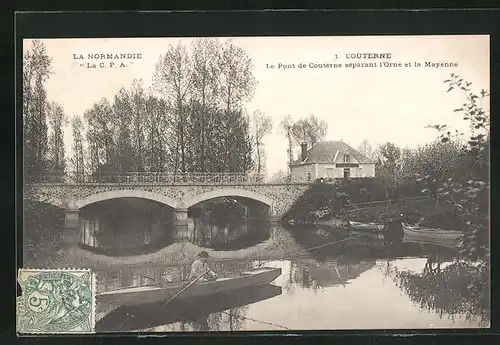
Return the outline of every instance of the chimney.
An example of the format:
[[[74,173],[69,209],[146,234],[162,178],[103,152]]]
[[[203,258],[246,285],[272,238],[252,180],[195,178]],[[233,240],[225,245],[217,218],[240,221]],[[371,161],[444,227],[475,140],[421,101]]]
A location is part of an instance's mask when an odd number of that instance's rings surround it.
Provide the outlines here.
[[[301,145],[301,161],[304,161],[306,159],[307,155],[307,144],[306,142],[302,142]]]

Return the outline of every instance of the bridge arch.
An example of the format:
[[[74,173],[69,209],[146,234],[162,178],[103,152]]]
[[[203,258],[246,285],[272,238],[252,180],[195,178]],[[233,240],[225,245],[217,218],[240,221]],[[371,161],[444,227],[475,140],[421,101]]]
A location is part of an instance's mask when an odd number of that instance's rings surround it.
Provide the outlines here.
[[[176,209],[179,203],[174,199],[164,195],[143,190],[133,189],[126,189],[124,190],[113,190],[99,193],[91,195],[79,200],[75,200],[74,207],[80,209],[88,205],[98,202],[112,199],[125,198],[137,198],[146,199],[158,202]]]
[[[195,205],[201,202],[216,198],[223,197],[242,197],[258,201],[263,203],[270,207],[272,213],[274,209],[274,203],[272,199],[264,195],[248,190],[244,189],[228,188],[221,188],[219,189],[215,189],[211,191],[199,194],[192,196],[186,198],[183,205],[185,209]]]

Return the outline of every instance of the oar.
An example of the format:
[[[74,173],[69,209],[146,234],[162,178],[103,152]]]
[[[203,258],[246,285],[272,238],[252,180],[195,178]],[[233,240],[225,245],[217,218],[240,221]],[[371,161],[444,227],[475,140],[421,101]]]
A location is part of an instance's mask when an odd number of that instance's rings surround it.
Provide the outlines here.
[[[162,306],[164,307],[174,299],[177,297],[190,287],[199,280],[211,270],[209,269],[195,279],[186,286],[182,288],[182,289],[169,299],[165,302],[164,302]]]
[[[155,281],[158,283],[160,283],[160,281],[156,278],[154,278],[150,276],[144,275],[146,274],[137,273],[138,275]]]
[[[319,248],[331,245],[337,243],[339,243],[355,238],[363,236],[360,234],[358,235],[352,236],[344,239],[330,242],[320,245],[304,249],[304,250],[297,251],[293,252],[294,251],[285,254],[278,257],[269,259],[261,262],[259,263],[259,267],[271,261],[279,260],[280,259],[284,259],[288,256],[292,254],[298,255],[298,254],[310,251],[310,250],[314,250]]]

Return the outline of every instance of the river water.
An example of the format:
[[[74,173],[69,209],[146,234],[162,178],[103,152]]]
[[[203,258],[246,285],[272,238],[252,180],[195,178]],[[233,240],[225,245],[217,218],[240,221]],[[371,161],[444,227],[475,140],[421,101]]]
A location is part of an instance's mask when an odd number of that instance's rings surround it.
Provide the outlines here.
[[[148,306],[133,308],[120,308],[110,313],[97,323],[97,332],[119,332],[224,331],[295,330],[401,329],[458,328],[489,327],[489,271],[478,263],[467,263],[457,260],[458,252],[444,245],[418,243],[407,239],[398,248],[387,248],[375,238],[355,237],[340,230],[324,228],[306,228],[286,229],[280,226],[261,226],[255,236],[249,236],[253,228],[247,226],[244,231],[228,227],[222,229],[212,226],[210,232],[215,240],[212,245],[207,237],[192,239],[190,247],[194,253],[203,247],[213,251],[213,260],[209,263],[219,276],[231,277],[236,272],[261,265],[282,268],[282,273],[271,285],[244,289],[202,299],[174,300],[168,307]],[[145,264],[113,269],[109,267],[98,272],[98,291],[122,287],[152,284],[157,279],[184,280],[189,272],[189,263],[173,260],[170,264]],[[342,239],[343,242],[304,252],[302,250]],[[283,254],[279,260],[270,252]],[[213,234],[222,232],[227,240]],[[204,233],[197,224],[199,235]],[[301,256],[292,254],[301,250]],[[261,234],[264,228],[267,235]]]

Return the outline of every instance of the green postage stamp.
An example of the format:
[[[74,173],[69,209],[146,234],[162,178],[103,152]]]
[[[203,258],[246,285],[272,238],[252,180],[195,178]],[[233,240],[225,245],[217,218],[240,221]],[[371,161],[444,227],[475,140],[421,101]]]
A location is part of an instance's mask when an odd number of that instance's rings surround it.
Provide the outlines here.
[[[18,281],[22,290],[21,296],[17,297],[17,332],[23,334],[60,334],[83,333],[94,333],[95,319],[95,276],[90,270],[82,269],[62,269],[58,270],[44,269],[19,269],[18,274]]]

